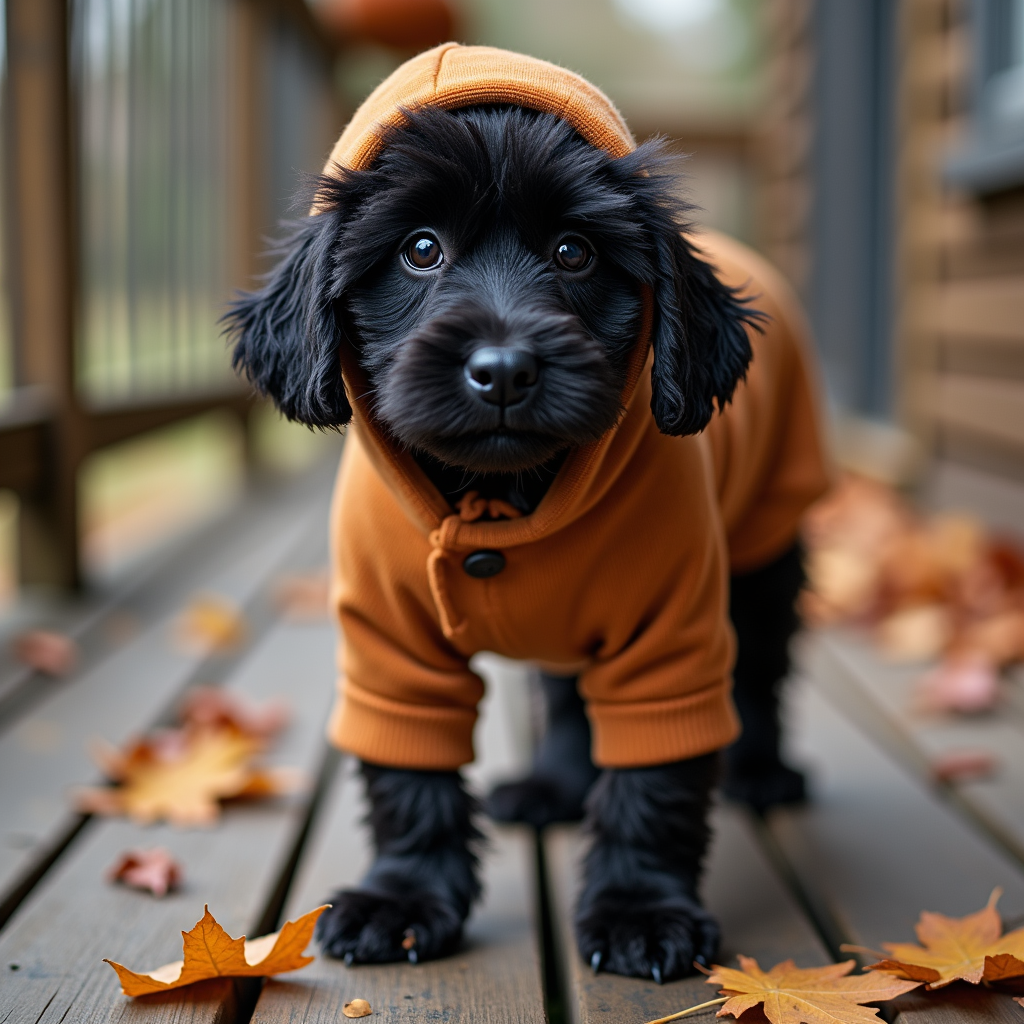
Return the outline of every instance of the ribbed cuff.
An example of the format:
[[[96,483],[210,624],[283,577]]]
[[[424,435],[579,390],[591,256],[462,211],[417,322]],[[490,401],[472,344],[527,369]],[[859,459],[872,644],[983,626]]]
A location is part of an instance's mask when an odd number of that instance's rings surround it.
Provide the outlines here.
[[[698,756],[724,747],[737,738],[740,730],[738,719],[726,685],[683,697],[632,704],[590,703],[587,707],[593,730],[593,759],[599,767],[637,767],[662,764]]]
[[[331,715],[327,730],[330,741],[340,748],[372,763],[386,766],[433,770],[454,770],[474,760],[472,737],[477,714],[475,710],[463,708],[430,706],[401,703],[360,688],[349,681],[345,681]]]

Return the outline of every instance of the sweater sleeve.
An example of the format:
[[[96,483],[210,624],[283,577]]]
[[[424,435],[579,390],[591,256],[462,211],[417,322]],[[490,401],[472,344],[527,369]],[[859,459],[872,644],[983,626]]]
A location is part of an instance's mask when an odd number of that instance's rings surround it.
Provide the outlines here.
[[[469,669],[467,659],[446,641],[436,619],[424,569],[430,550],[429,542],[406,515],[370,465],[356,435],[350,432],[336,485],[331,515],[332,581],[331,602],[340,626],[338,696],[327,731],[333,744],[368,761],[389,766],[439,770],[452,769],[473,760],[472,735],[484,683]]]

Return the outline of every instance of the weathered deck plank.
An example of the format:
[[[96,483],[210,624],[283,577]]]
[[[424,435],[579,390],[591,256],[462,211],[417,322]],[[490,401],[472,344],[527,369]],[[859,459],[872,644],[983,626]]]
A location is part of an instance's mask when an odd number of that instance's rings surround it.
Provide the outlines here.
[[[784,959],[793,958],[802,966],[814,966],[831,960],[809,923],[761,853],[747,820],[735,809],[724,807],[715,810],[715,836],[709,856],[704,891],[707,906],[719,919],[724,934],[720,962],[730,964],[737,953],[756,957],[765,969]],[[570,1024],[641,1024],[715,997],[716,992],[699,976],[659,986],[651,982],[605,974],[594,976],[578,955],[572,928],[573,905],[578,884],[578,867],[585,844],[578,828],[552,829],[545,842],[552,907],[562,975],[567,989]]]
[[[795,757],[812,770],[814,801],[805,809],[773,812],[768,821],[771,833],[816,905],[825,908],[849,942],[876,949],[885,941],[914,941],[913,927],[922,909],[959,916],[981,908],[996,885],[1005,890],[1001,908],[1008,918],[1024,913],[1024,874],[1018,864],[900,767],[829,702],[815,684],[800,681],[792,697]],[[975,1021],[1017,1010],[1007,997],[976,990],[948,1003],[939,999],[921,1002],[921,996],[906,1000],[905,1024],[942,1018],[951,1021]]]
[[[189,929],[202,914],[205,902],[230,934],[249,933],[273,923],[265,920],[308,816],[309,791],[291,798],[227,808],[221,824],[209,830],[177,831],[163,826],[142,828],[125,821],[94,821],[20,907],[0,937],[0,960],[5,974],[0,989],[0,1020],[49,1024],[129,1019],[231,1021],[238,992],[233,982],[131,1002],[120,994],[116,976],[100,959],[107,956],[143,971],[181,957],[180,929]],[[295,718],[271,760],[296,766],[314,777],[324,757],[323,729],[332,690],[334,635],[330,625],[281,624],[265,635],[231,679],[230,686],[255,698],[286,694],[293,705]],[[124,848],[164,845],[184,864],[186,880],[183,890],[162,900],[105,882],[103,875]]]
[[[341,1005],[355,997],[369,1000],[375,1019],[390,1022],[435,1019],[451,1024],[526,1024],[545,1020],[536,913],[534,846],[531,832],[517,829],[493,830],[483,859],[485,897],[468,922],[463,949],[452,957],[430,963],[346,966],[341,962],[322,957],[293,979],[279,978],[264,985],[253,1019],[254,1024],[319,1023],[341,1019]],[[336,780],[288,900],[289,915],[319,904],[337,887],[357,883],[370,860],[361,782],[352,763]],[[526,686],[523,668],[489,659],[480,668],[488,682],[488,695],[477,731],[478,762],[471,774],[477,781],[518,769],[523,753],[505,704],[516,699],[516,687]]]
[[[303,517],[311,501],[316,502],[329,492],[338,459],[326,458],[302,474],[283,483],[254,482],[239,500],[211,521],[192,530],[145,557],[115,581],[106,581],[93,587],[86,596],[70,600],[31,598],[9,610],[0,621],[0,730],[61,689],[76,685],[124,644],[174,614],[197,588],[212,586],[212,581],[281,524]],[[61,631],[76,642],[80,656],[71,674],[55,680],[13,661],[11,640],[20,629],[41,628]]]
[[[60,687],[0,737],[0,777],[5,780],[0,799],[3,841],[0,845],[0,907],[19,889],[22,879],[64,841],[79,819],[70,807],[68,787],[93,781],[98,773],[88,753],[88,743],[97,737],[118,745],[166,712],[188,684],[216,681],[248,652],[246,646],[232,657],[183,652],[175,647],[171,634],[175,613],[164,615],[146,631],[70,685]],[[323,563],[326,557],[325,529],[327,496],[325,491],[295,514],[262,524],[258,533],[244,532],[249,542],[228,565],[220,564],[213,574],[200,576],[190,590],[207,590],[235,602],[250,621],[250,643],[274,618],[265,586],[281,568]]]
[[[996,713],[969,717],[928,715],[914,711],[915,683],[925,670],[923,665],[901,665],[884,662],[860,636],[834,629],[808,637],[800,654],[806,673],[843,705],[844,712],[854,718],[927,786],[943,790],[977,826],[984,828],[1024,864],[1024,682],[1017,676],[1009,684],[1010,696]],[[964,751],[985,751],[994,757],[998,768],[992,778],[975,781],[938,783],[930,767],[944,753]]]

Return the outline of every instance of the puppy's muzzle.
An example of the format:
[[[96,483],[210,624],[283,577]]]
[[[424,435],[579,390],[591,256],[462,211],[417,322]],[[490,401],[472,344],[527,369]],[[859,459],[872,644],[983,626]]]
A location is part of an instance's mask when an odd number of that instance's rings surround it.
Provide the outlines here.
[[[476,397],[486,402],[503,408],[517,404],[526,398],[530,390],[538,382],[539,368],[535,356],[528,349],[517,347],[485,346],[474,351],[464,365],[464,377],[469,391]]]

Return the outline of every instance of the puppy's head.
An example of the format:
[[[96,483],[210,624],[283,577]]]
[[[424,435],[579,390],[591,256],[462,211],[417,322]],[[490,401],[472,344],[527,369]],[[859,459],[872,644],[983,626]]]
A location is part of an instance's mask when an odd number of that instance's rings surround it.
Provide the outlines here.
[[[399,443],[472,471],[503,472],[539,466],[560,450],[597,439],[617,421],[630,358],[639,334],[644,285],[654,297],[652,408],[659,429],[675,436],[699,431],[730,397],[751,356],[745,326],[758,316],[725,287],[683,234],[688,208],[680,199],[661,147],[652,142],[617,160],[590,145],[558,118],[513,107],[488,107],[449,111],[429,107],[406,112],[403,126],[391,130],[376,162],[366,171],[337,170],[317,185],[317,213],[298,224],[283,246],[283,258],[262,290],[242,297],[227,318],[236,338],[233,363],[290,418],[317,426],[341,426],[352,416],[341,375],[340,345],[352,346],[368,380],[371,411]]]

